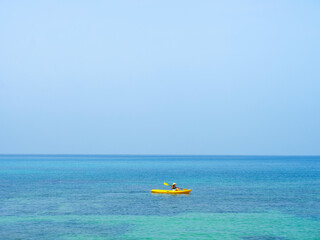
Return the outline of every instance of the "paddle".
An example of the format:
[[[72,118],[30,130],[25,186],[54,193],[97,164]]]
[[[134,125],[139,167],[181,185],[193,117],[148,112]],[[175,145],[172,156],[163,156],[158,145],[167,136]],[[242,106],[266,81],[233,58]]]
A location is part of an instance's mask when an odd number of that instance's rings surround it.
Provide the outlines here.
[[[163,184],[167,186],[172,186],[168,184],[169,183],[164,182]],[[182,188],[180,188],[183,190],[186,190]]]

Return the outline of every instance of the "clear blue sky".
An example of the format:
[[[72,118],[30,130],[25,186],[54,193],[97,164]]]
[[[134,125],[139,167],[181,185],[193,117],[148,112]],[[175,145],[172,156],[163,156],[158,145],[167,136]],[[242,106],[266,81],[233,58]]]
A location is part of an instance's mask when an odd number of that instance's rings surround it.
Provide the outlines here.
[[[316,0],[297,1],[293,0],[235,1],[151,1],[147,0],[87,1],[11,1],[0,1],[0,153],[105,154],[249,154],[320,155],[320,2]]]

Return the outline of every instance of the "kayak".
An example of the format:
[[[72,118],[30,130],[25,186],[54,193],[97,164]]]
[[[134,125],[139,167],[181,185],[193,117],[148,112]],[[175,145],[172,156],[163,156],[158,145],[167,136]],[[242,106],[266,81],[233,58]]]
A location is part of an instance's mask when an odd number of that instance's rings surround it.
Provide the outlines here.
[[[184,189],[179,191],[165,190],[156,189],[152,189],[151,192],[153,193],[168,194],[189,194],[191,191],[191,189]]]

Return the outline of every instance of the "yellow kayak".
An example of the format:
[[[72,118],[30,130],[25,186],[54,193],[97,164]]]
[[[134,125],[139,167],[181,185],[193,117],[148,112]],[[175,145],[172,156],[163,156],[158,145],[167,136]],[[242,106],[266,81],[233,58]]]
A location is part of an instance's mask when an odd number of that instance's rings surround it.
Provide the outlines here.
[[[152,189],[151,192],[153,193],[168,194],[189,194],[191,191],[191,189],[185,189],[178,191],[168,190]]]

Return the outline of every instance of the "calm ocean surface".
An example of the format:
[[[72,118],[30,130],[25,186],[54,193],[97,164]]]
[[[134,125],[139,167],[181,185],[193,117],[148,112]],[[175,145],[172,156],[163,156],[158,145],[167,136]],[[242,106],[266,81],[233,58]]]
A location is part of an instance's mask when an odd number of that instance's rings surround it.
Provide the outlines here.
[[[232,156],[75,156],[71,155],[23,156],[0,156],[0,239],[156,239],[242,239],[246,240],[295,239],[320,239],[320,157]],[[192,189],[191,195],[167,195],[151,194],[150,189],[169,189],[162,183],[175,181],[179,187]]]

